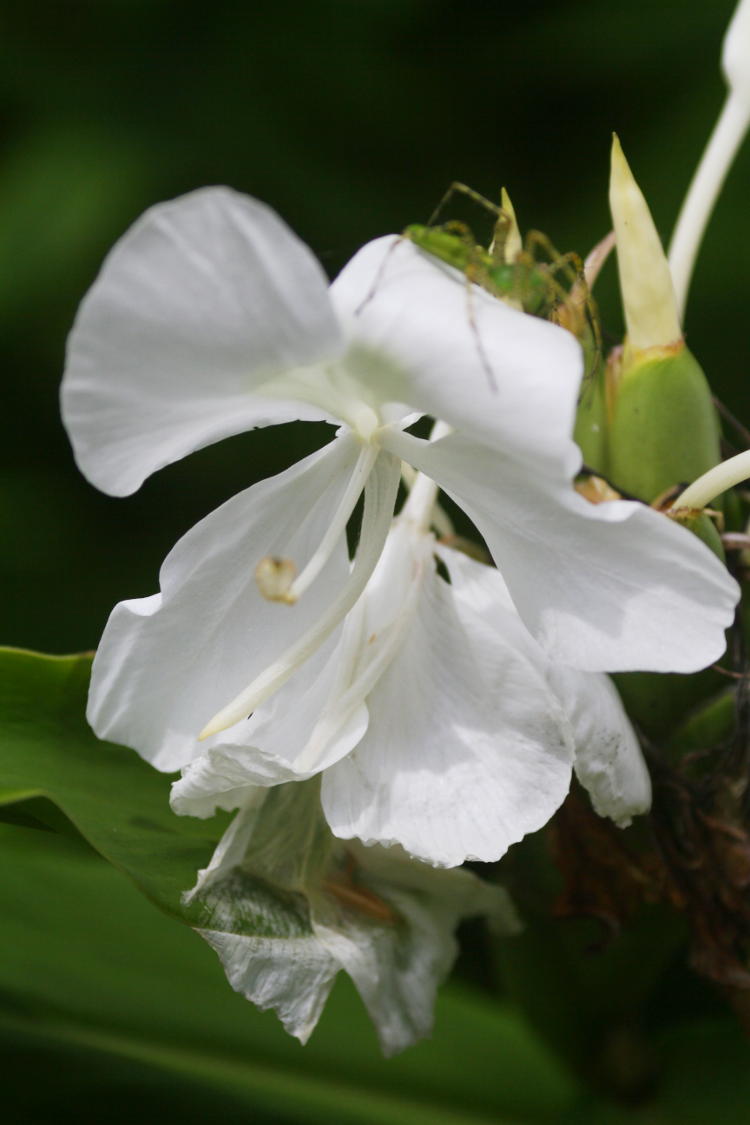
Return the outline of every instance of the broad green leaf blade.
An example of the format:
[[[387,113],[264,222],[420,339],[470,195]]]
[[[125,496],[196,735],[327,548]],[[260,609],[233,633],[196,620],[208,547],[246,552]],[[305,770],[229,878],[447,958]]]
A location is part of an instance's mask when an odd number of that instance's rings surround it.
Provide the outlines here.
[[[510,1083],[510,1101],[546,1106],[570,1095],[569,1081],[542,1052],[552,1087],[538,1084],[538,1046],[512,1014],[480,1009],[476,1016],[484,1031],[474,1035],[477,1064],[473,1084],[466,1081],[465,1039],[459,1007],[439,1032],[439,1046],[410,1052],[407,1063],[392,1061],[385,1072],[364,1014],[350,991],[339,989],[340,1019],[326,1019],[313,1047],[302,1055],[270,1015],[260,1015],[229,990],[210,951],[192,936],[160,919],[175,992],[153,1008],[161,987],[153,967],[122,979],[128,951],[119,935],[129,927],[122,916],[114,930],[98,904],[87,913],[85,889],[78,887],[61,897],[56,874],[52,883],[38,871],[31,882],[41,899],[32,894],[33,910],[57,903],[53,916],[75,930],[76,940],[42,940],[25,980],[16,960],[9,984],[22,996],[29,993],[66,1016],[56,1022],[55,1037],[143,1060],[142,1043],[157,1040],[147,1058],[220,1083],[234,1083],[237,1026],[256,1028],[253,1051],[266,1061],[269,1043],[302,1074],[315,1073],[321,1065],[341,1083],[343,1059],[351,1073],[366,1077],[369,1101],[377,1105],[375,1092],[386,1073],[392,1086],[404,1081],[403,1099],[412,1103],[412,1076],[424,1065],[424,1090],[431,1090],[434,1080],[433,1054],[437,1052],[445,1092],[452,1083],[454,1104],[484,1106],[487,1095],[482,1075],[491,1072],[506,1039],[510,1056],[534,1057],[523,1082],[523,1063],[510,1067],[502,1085]],[[86,657],[54,658],[8,650],[0,652],[0,773],[4,801],[22,800],[43,821],[45,801],[53,802],[99,853],[128,874],[139,888],[171,915],[195,921],[180,905],[180,893],[193,884],[197,868],[204,866],[226,822],[175,817],[168,805],[169,782],[131,751],[97,741],[84,718],[90,659]],[[203,1030],[207,1011],[215,1004],[221,1013],[208,1037],[212,1062],[194,1056],[197,1011]],[[76,845],[42,832],[7,826],[2,830],[37,838],[41,850],[54,839],[60,848]],[[27,958],[26,927],[20,928],[10,946]],[[439,1099],[430,1119],[454,1121],[455,1113],[439,1110]],[[111,962],[80,946],[103,943]],[[40,919],[31,929],[48,935],[55,927]],[[200,993],[200,973],[210,981],[210,998]],[[193,960],[210,965],[210,978],[193,968]],[[272,1089],[283,1099],[287,1071]],[[94,995],[95,1004],[80,1010],[81,998]],[[169,1052],[183,1042],[185,1054],[175,1058]],[[387,1120],[383,1106],[379,1115],[351,1120]],[[231,1012],[226,1024],[235,1030],[225,1039],[225,1012]],[[88,879],[105,877],[88,867]],[[396,1120],[407,1120],[403,1105]],[[123,1018],[112,1021],[110,1015],[121,1011]],[[28,902],[19,917],[28,917]],[[50,943],[56,956],[48,961]]]
[[[122,878],[76,842],[47,833],[0,824],[4,861],[0,869],[0,895],[4,904],[0,935],[0,993],[5,998],[0,1032],[35,1036],[41,1044],[61,1043],[135,1061],[223,1091],[285,1122],[350,1122],[365,1125],[515,1125],[559,1121],[576,1100],[575,1085],[511,1010],[496,1008],[476,998],[447,991],[438,1003],[437,1038],[387,1062],[378,1057],[374,1034],[351,988],[338,986],[312,1043],[305,1049],[286,1036],[272,1014],[258,1012],[230,991],[208,946],[151,908]]]
[[[85,722],[85,710],[91,661],[90,656],[52,657],[4,648],[0,652],[0,804],[41,796],[54,802],[98,852],[129,875],[150,898],[167,911],[183,918],[187,913],[180,903],[180,894],[194,884],[196,869],[205,865],[227,818],[205,821],[173,815],[168,805],[170,779],[154,770],[130,750],[99,741]]]

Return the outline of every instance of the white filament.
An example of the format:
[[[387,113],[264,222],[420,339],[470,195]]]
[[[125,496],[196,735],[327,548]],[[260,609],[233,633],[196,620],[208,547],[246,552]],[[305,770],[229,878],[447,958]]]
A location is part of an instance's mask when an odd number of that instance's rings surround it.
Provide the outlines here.
[[[365,443],[362,447],[345,492],[319,545],[307,564],[288,589],[283,600],[292,605],[306,591],[326,565],[341,537],[345,534],[347,524],[376,462],[379,450],[375,443]]]

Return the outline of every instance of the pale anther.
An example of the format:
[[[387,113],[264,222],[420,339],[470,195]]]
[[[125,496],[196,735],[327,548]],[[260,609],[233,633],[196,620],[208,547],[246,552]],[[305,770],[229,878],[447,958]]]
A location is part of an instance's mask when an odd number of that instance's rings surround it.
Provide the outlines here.
[[[295,600],[289,593],[297,573],[297,568],[291,559],[275,556],[265,556],[258,563],[255,569],[255,579],[257,587],[261,595],[268,600],[288,603]]]

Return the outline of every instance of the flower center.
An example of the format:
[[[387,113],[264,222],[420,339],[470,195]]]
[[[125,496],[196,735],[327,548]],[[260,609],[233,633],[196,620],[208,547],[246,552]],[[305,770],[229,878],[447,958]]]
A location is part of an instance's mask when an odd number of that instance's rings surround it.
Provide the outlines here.
[[[364,442],[371,441],[382,422],[378,409],[378,402],[368,395],[366,384],[360,379],[355,378],[343,362],[299,368],[272,379],[256,392],[273,398],[294,399],[317,407],[325,412],[333,420],[339,420],[347,426]]]

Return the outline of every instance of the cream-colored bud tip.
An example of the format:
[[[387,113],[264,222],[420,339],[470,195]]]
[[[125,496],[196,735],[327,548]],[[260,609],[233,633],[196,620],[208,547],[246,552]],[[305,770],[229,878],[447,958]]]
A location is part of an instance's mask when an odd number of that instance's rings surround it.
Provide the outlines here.
[[[654,348],[674,346],[682,336],[675,294],[668,262],[646,201],[635,180],[622,150],[618,137],[614,134],[611,157],[610,205],[616,237],[618,269],[630,353]]]
[[[501,191],[501,209],[508,218],[509,222],[508,231],[506,235],[504,249],[504,256],[506,263],[513,264],[523,248],[522,238],[518,225],[514,208],[507,190],[503,187]]]

